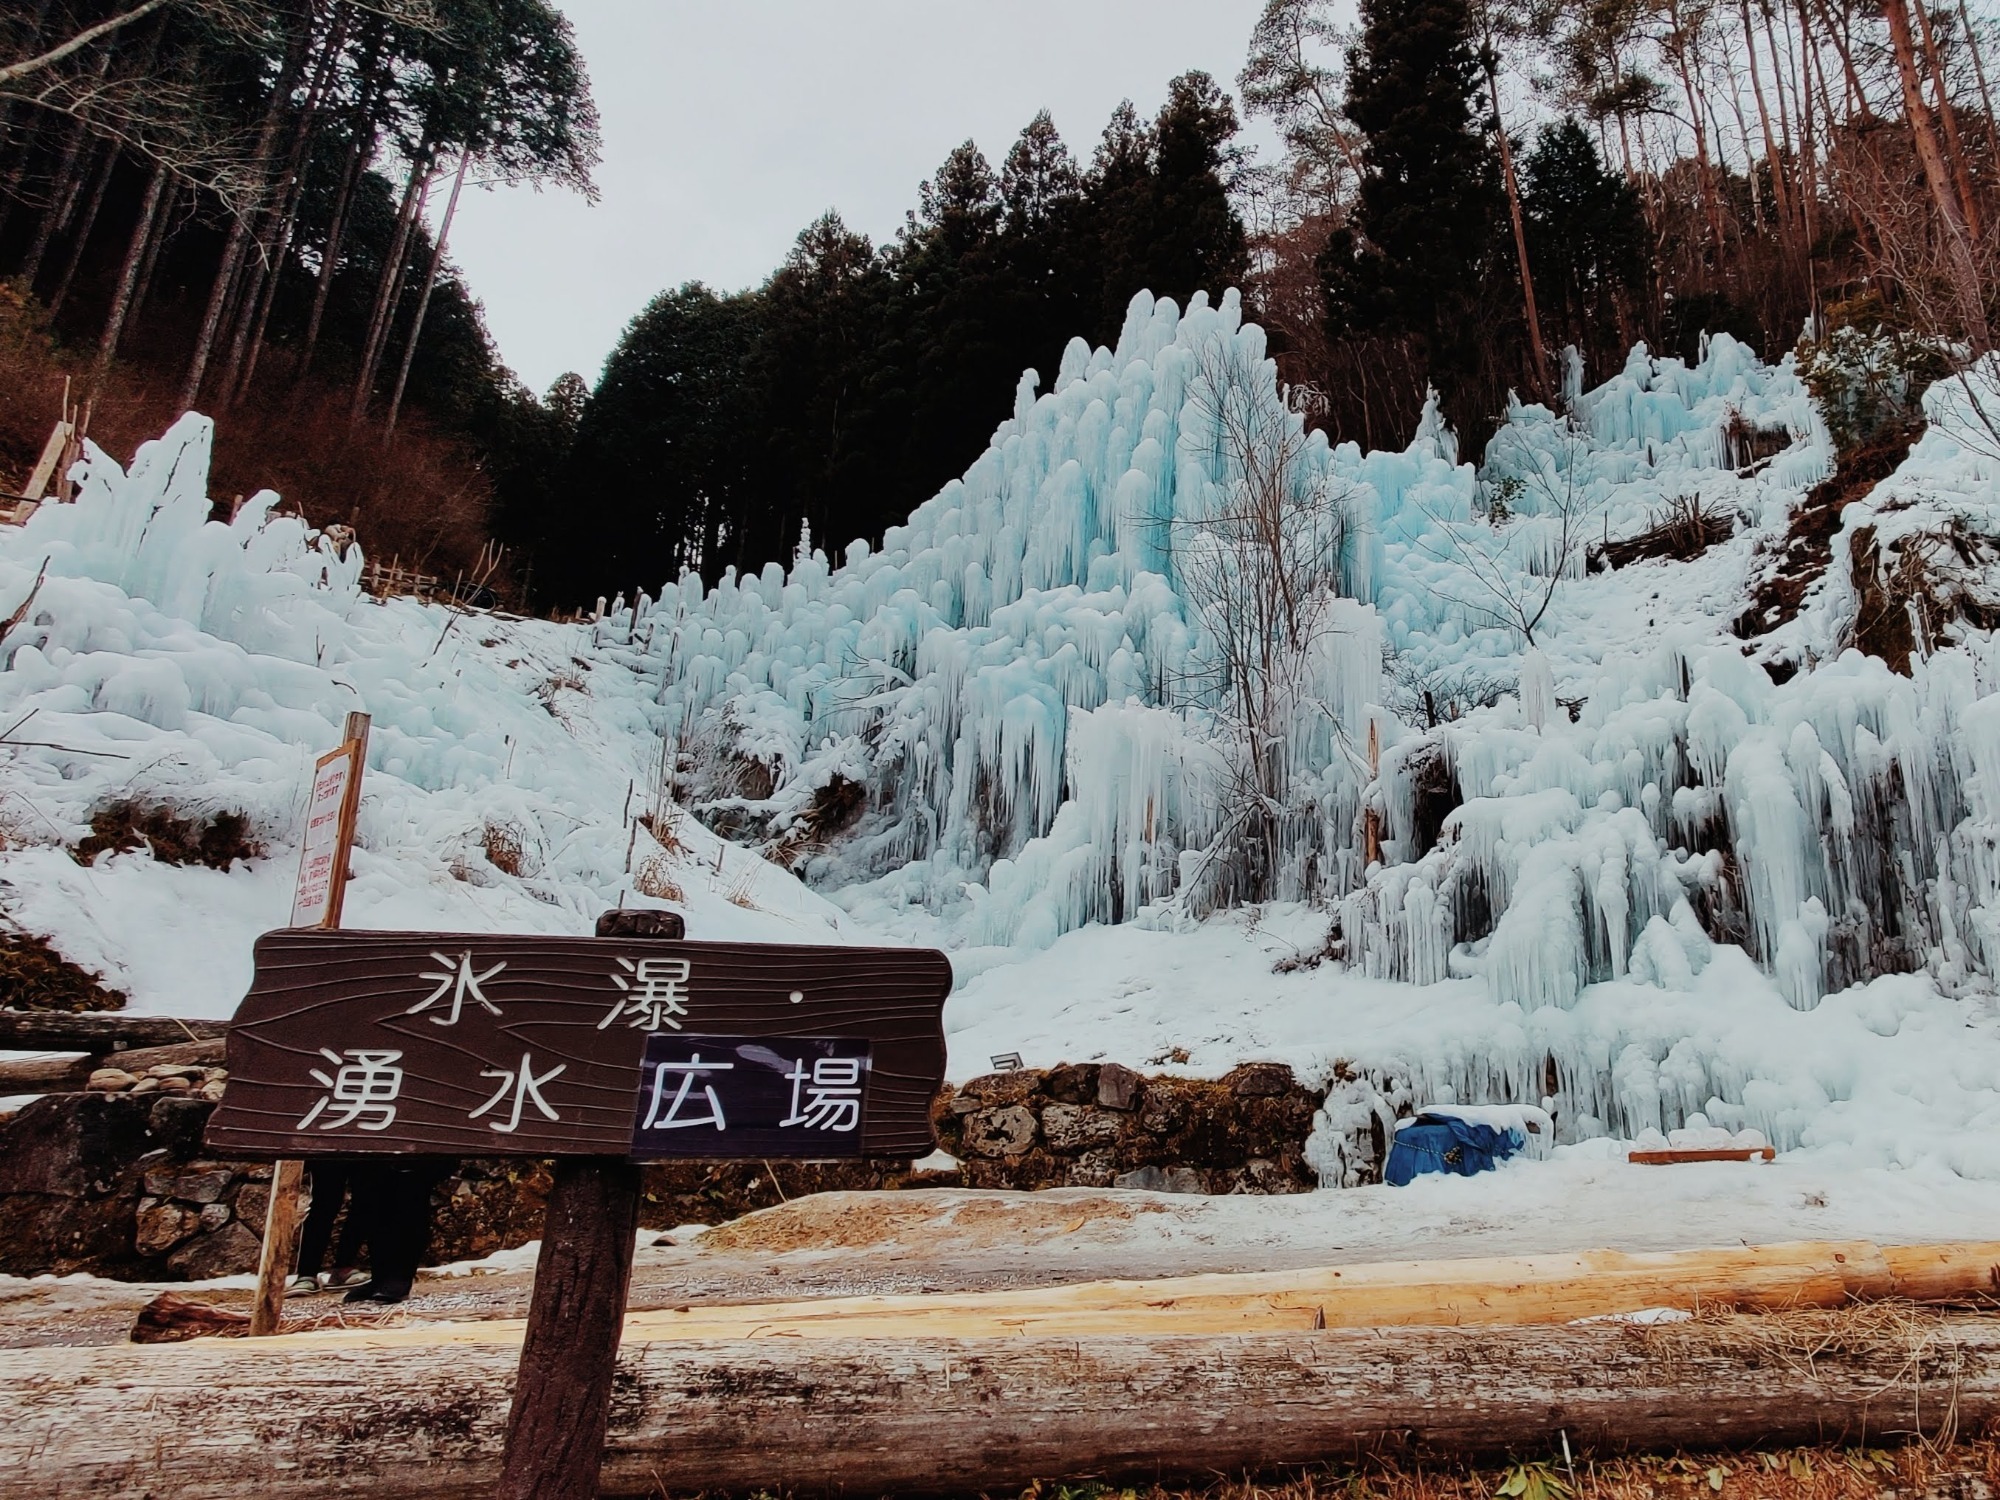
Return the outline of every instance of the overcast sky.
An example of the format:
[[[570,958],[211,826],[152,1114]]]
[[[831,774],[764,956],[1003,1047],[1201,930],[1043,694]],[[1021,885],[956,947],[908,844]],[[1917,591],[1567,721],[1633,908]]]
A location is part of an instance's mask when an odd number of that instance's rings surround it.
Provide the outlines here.
[[[895,233],[924,179],[955,144],[972,137],[996,166],[1022,126],[1045,106],[1079,158],[1086,161],[1113,107],[1128,96],[1150,116],[1176,73],[1206,68],[1231,92],[1261,0],[557,0],[574,25],[602,118],[603,152],[597,205],[566,192],[499,189],[465,194],[449,249],[481,301],[503,358],[538,392],[572,368],[592,382],[626,322],[658,291],[695,279],[727,291],[758,284],[781,259],[799,230],[830,206],[879,242]]]

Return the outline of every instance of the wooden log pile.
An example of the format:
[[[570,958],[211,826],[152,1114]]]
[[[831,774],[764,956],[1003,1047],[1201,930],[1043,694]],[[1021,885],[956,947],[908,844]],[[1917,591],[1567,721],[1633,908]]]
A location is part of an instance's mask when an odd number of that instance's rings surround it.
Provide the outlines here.
[[[1880,1307],[1638,1325],[1624,1323],[1185,1336],[658,1341],[628,1345],[620,1357],[602,1485],[610,1496],[697,1491],[995,1491],[1061,1475],[1199,1475],[1391,1452],[1414,1458],[1552,1452],[1563,1439],[1583,1453],[1837,1441],[1883,1443],[1905,1434],[1979,1431],[2000,1418],[2000,1319]],[[469,1497],[492,1493],[517,1357],[505,1344],[301,1348],[296,1341],[203,1341],[166,1348],[0,1350],[0,1497],[75,1497]]]

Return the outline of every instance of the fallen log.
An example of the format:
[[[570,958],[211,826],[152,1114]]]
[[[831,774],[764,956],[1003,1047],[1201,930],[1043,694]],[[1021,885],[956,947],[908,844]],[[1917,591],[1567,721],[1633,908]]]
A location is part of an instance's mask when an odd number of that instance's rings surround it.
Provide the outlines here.
[[[0,1009],[0,1050],[78,1052],[104,1056],[129,1048],[169,1046],[194,1040],[209,1040],[226,1036],[228,1021],[126,1016],[116,1012],[47,1012]]]
[[[1799,1243],[1696,1251],[1633,1253],[1598,1250],[1571,1254],[1358,1265],[1249,1274],[1212,1274],[1143,1281],[1097,1281],[1011,1291],[837,1298],[741,1305],[695,1305],[630,1313],[625,1322],[624,1341],[765,1338],[975,1338],[1019,1336],[1209,1335],[1348,1327],[1557,1323],[1655,1308],[1706,1311],[1824,1308],[1895,1297],[1923,1300],[1981,1297],[1993,1293],[2000,1243],[1884,1248],[1868,1241]],[[375,1345],[457,1343],[519,1345],[524,1324],[519,1318],[419,1328],[369,1328],[305,1337]]]
[[[56,1055],[0,1061],[0,1096],[51,1093],[81,1090],[97,1063],[94,1058]]]
[[[1582,1450],[1604,1452],[1838,1441],[1881,1443],[1905,1434],[1978,1431],[2000,1418],[2000,1319],[1885,1307],[1691,1320],[1676,1324],[1309,1332],[1208,1337],[806,1340],[638,1343],[621,1351],[602,1482],[608,1496],[697,1491],[993,1491],[1071,1475],[1202,1475],[1392,1452],[1418,1458]],[[515,1370],[514,1350],[492,1345],[353,1347],[326,1339],[202,1342],[168,1347],[0,1350],[0,1497],[177,1497],[181,1500],[361,1496],[401,1500],[488,1496],[496,1479]]]

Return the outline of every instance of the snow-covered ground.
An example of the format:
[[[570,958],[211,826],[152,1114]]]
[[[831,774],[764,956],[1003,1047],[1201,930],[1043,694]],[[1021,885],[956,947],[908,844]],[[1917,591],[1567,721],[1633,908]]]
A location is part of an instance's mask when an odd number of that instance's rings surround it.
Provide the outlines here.
[[[1023,393],[987,454],[876,551],[815,554],[705,593],[689,578],[576,627],[366,597],[359,562],[257,496],[231,524],[206,519],[207,420],[189,416],[125,470],[92,449],[79,499],[0,532],[0,619],[48,577],[0,654],[0,912],[159,1013],[227,1015],[248,983],[250,940],[286,919],[307,770],[353,707],[375,720],[347,924],[392,929],[580,932],[619,901],[685,910],[693,936],[782,942],[921,941],[950,951],[960,982],[946,1013],[954,1078],[1017,1050],[1030,1065],[1099,1058],[1214,1075],[1245,1059],[1277,1059],[1335,1088],[1336,1131],[1385,1101],[1548,1104],[1564,1145],[1505,1214],[1651,1200],[1689,1214],[1678,1178],[1598,1180],[1603,1142],[1687,1127],[1762,1131],[1820,1186],[1861,1182],[1852,1231],[1933,1200],[1956,1229],[2000,1228],[2000,1030],[1991,985],[2000,939],[2000,654],[1970,629],[1903,675],[1846,651],[1845,531],[1828,577],[1775,646],[1802,671],[1774,684],[1732,632],[1752,566],[1832,459],[1798,379],[1719,337],[1697,367],[1644,356],[1574,402],[1575,423],[1519,408],[1476,476],[1434,419],[1402,454],[1302,442],[1298,473],[1338,489],[1355,522],[1338,565],[1343,598],[1287,734],[1310,815],[1291,835],[1280,900],[1195,921],[1185,888],[1225,825],[1215,707],[1184,691],[1211,660],[1213,625],[1179,588],[1172,545],[1241,482],[1190,385],[1226,356],[1253,404],[1281,399],[1232,297],[1218,306],[1136,302],[1119,350],[1073,349],[1050,393]],[[226,871],[165,866],[143,851],[74,860],[93,813],[118,800],[246,815],[266,854]],[[1928,508],[2000,532],[1996,462],[1941,421],[1876,497],[1878,520]],[[1630,536],[1693,494],[1740,529],[1696,558],[1592,572],[1554,540],[1577,494],[1602,537]],[[1426,756],[1448,764],[1457,810],[1426,833],[1416,805]],[[1532,648],[1490,612],[1557,579]],[[673,786],[742,833],[731,844],[661,797],[665,753]],[[1382,1199],[1401,1222],[1437,1193],[1498,1191],[1451,1183]],[[1789,446],[1756,466],[1730,446],[1743,429]],[[859,787],[840,826],[813,825],[825,792]],[[758,850],[795,860],[812,889]]]

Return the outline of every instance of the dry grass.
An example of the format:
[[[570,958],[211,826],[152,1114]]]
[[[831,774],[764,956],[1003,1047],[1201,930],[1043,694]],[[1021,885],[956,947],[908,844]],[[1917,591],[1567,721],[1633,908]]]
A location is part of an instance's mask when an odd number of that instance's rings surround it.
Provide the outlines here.
[[[1497,1496],[1529,1500],[1866,1500],[1888,1496],[1964,1500],[1990,1495],[2000,1483],[2000,1445],[1981,1441],[1943,1447],[1911,1445],[1900,1449],[1817,1447],[1743,1453],[1694,1453],[1600,1460],[1577,1454],[1568,1463],[1559,1455],[1503,1466],[1406,1465],[1385,1460],[1264,1479],[1232,1479],[1188,1487],[1145,1486],[1124,1488],[1089,1480],[1039,1484],[1023,1493],[1039,1500],[1491,1500]]]
[[[669,858],[663,854],[651,854],[640,861],[633,878],[634,888],[638,893],[647,897],[679,904],[685,902],[684,890],[672,874]]]
[[[63,957],[43,938],[30,934],[0,934],[0,1004],[11,1008],[68,1012],[123,1009],[127,999],[124,993],[107,986],[100,977]]]

